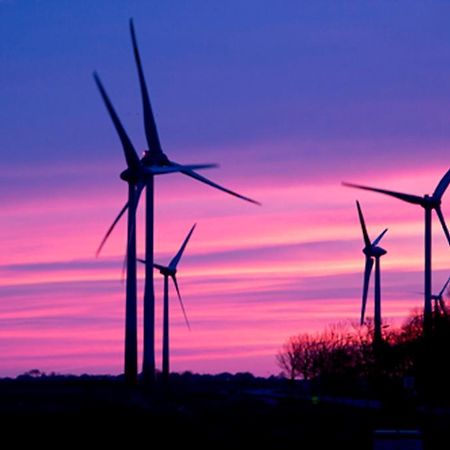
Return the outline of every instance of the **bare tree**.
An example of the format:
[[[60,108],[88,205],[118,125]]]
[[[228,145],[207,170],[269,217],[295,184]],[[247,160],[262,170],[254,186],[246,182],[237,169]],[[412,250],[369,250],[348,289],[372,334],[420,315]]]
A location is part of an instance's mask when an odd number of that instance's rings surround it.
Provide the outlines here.
[[[298,377],[297,365],[296,361],[298,357],[295,343],[296,337],[290,337],[279,352],[276,357],[278,365],[289,378],[291,381]]]
[[[290,379],[300,378],[306,380],[313,378],[319,374],[321,356],[323,352],[323,343],[321,339],[316,336],[312,336],[308,334],[301,334],[288,339],[277,356],[277,361],[279,365],[288,375]]]

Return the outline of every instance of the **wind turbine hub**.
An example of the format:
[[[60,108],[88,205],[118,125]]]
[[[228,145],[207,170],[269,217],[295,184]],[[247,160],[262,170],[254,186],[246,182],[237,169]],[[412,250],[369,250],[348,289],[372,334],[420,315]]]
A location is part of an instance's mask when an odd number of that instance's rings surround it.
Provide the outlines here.
[[[433,209],[439,207],[441,203],[441,199],[437,198],[433,195],[429,196],[431,195],[426,194],[423,198],[423,206],[426,208],[431,208]]]
[[[177,271],[168,267],[160,267],[159,270],[162,275],[167,276],[173,276],[175,275]]]
[[[171,164],[170,160],[167,157],[163,152],[152,152],[148,150],[145,150],[144,153],[143,157],[141,159],[142,164],[147,167],[152,166],[170,166]]]

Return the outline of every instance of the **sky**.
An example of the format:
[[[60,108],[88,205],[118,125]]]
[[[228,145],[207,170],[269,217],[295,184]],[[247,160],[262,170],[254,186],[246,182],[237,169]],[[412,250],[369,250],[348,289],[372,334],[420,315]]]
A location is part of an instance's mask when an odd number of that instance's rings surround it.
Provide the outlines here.
[[[124,327],[124,285],[121,280],[126,221],[118,226],[99,258],[94,255],[101,238],[126,200],[127,186],[118,176],[125,167],[121,146],[91,76],[96,69],[139,153],[145,149],[141,104],[128,27],[128,18],[133,17],[163,149],[170,158],[181,163],[220,163],[203,175],[263,203],[259,208],[177,174],[156,177],[156,262],[169,262],[194,222],[198,224],[179,267],[179,283],[193,330],[187,330],[173,291],[171,307],[171,369],[207,373],[248,371],[265,376],[280,373],[274,357],[289,336],[304,332],[317,332],[334,322],[359,319],[364,259],[355,201],[360,199],[372,240],[385,228],[390,228],[381,244],[389,253],[382,258],[383,320],[396,326],[423,301],[423,209],[389,198],[340,186],[343,180],[416,194],[432,193],[449,166],[450,126],[450,3],[438,1],[319,1],[232,0],[224,2],[170,0],[166,2],[103,0],[82,3],[65,0],[0,0],[0,241],[0,376],[13,376],[35,368],[45,372],[115,374],[122,371]],[[448,246],[437,219],[433,224],[433,290],[438,292],[449,274]],[[157,363],[160,367],[162,277],[155,273],[157,304]],[[138,254],[144,255],[143,203],[138,218]],[[449,192],[443,199],[444,216],[450,217]],[[143,269],[139,270],[139,301],[142,305]],[[373,310],[373,284],[368,303],[369,316]]]

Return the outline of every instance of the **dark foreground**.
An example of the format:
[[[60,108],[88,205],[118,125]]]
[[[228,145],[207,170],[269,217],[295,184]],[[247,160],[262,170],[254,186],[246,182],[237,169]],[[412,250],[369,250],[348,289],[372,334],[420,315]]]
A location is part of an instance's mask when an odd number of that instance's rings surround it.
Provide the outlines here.
[[[138,443],[146,448],[165,447],[180,443],[186,446],[213,448],[242,448],[250,443],[251,447],[280,448],[287,445],[299,448],[323,448],[372,449],[374,429],[418,429],[423,433],[425,449],[447,448],[449,442],[450,414],[448,410],[424,410],[408,404],[383,404],[356,402],[346,399],[312,397],[291,386],[286,380],[258,379],[244,375],[215,377],[186,375],[172,377],[170,394],[163,395],[159,384],[152,391],[143,386],[127,387],[119,377],[24,377],[13,380],[0,380],[0,421],[3,441],[13,440],[14,448],[27,445],[65,448],[69,446],[114,443],[125,443],[127,447]]]

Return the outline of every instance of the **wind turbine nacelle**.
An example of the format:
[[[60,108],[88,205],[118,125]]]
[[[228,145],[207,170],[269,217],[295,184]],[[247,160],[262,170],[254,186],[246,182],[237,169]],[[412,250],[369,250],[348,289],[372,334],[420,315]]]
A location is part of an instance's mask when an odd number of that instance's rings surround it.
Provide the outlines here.
[[[369,246],[371,247],[366,247],[362,250],[365,255],[369,257],[380,257],[386,254],[387,252],[386,250],[378,246]]]
[[[141,159],[142,164],[145,166],[169,166],[172,164],[171,163],[167,156],[162,152],[152,152],[148,150],[145,150],[143,155]]]
[[[129,183],[135,183],[135,184],[142,179],[142,177],[140,173],[136,171],[129,168],[125,169],[122,173],[121,171],[120,178],[123,180]]]
[[[431,195],[425,194],[423,197],[423,202],[421,206],[427,208],[427,207],[430,208],[434,209],[439,207],[441,204],[441,199],[437,198],[433,195]]]
[[[176,269],[171,269],[168,267],[162,267],[162,265],[159,269],[160,273],[165,276],[175,276],[177,271]]]
[[[144,182],[150,178],[153,174],[151,171],[145,171],[142,167],[137,170],[135,170],[128,168],[125,170],[120,174],[120,178],[126,182],[136,184],[140,182]]]
[[[386,254],[387,252],[386,250],[380,247],[376,246],[372,248],[372,256],[376,257],[380,257]]]

